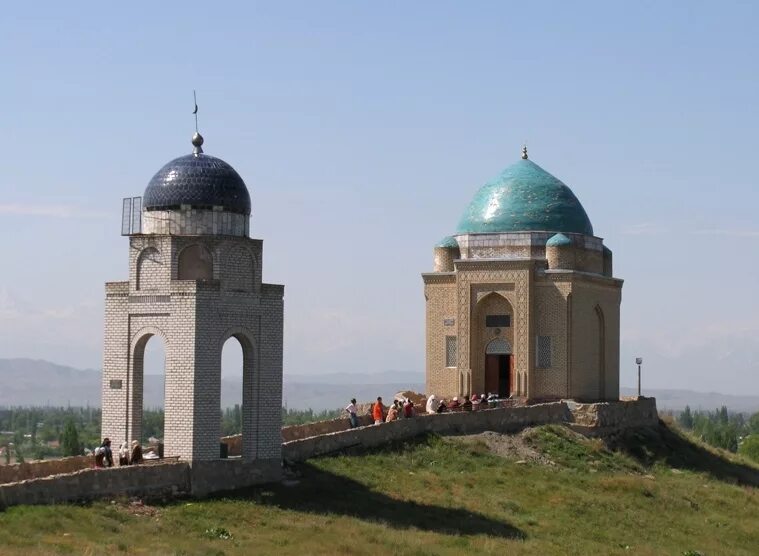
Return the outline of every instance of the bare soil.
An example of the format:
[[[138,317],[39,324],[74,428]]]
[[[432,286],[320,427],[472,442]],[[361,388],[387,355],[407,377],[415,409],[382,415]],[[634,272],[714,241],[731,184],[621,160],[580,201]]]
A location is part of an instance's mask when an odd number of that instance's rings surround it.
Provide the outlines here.
[[[545,465],[555,465],[552,460],[531,446],[527,441],[532,429],[528,428],[516,434],[505,434],[488,431],[479,434],[447,437],[450,440],[471,446],[482,445],[491,453],[497,456],[516,461],[518,463],[537,463]]]

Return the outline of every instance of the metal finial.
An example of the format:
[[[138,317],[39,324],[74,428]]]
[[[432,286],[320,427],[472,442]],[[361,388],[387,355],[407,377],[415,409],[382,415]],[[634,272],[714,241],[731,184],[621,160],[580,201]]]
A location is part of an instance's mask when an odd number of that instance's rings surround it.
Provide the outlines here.
[[[526,144],[524,145],[523,145],[521,153],[521,158],[526,160],[527,158],[528,160],[528,153]]]
[[[204,141],[202,135],[197,132],[192,136],[192,143],[194,147],[193,154],[197,155],[203,153],[202,145]]]
[[[194,109],[193,113],[195,117],[195,127],[196,131],[192,138],[192,143],[194,147],[193,154],[196,155],[203,153],[202,146],[204,140],[202,136],[198,131],[198,120],[197,118],[198,108],[195,89],[193,90],[194,104]]]

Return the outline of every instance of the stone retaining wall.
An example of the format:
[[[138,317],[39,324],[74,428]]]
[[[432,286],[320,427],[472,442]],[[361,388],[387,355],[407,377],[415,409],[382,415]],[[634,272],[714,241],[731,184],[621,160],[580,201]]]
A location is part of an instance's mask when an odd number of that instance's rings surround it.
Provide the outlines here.
[[[245,462],[240,459],[196,462],[192,465],[186,462],[166,462],[101,469],[90,468],[73,472],[0,485],[0,508],[21,504],[48,504],[122,496],[149,498],[184,495],[203,495],[277,481],[281,478],[281,459]]]
[[[173,462],[152,465],[116,467],[107,469],[89,469],[63,474],[0,485],[0,508],[20,504],[43,504],[93,499],[114,496],[137,496],[142,497],[172,495],[190,493],[190,466],[186,463]]]
[[[330,433],[348,430],[350,429],[350,422],[348,418],[338,418],[336,419],[328,420],[298,425],[286,426],[281,428],[282,438],[282,442],[287,442]],[[241,454],[241,434],[222,437],[221,442],[228,445],[228,456],[237,456]],[[371,415],[358,415],[359,426],[371,425],[373,422]]]
[[[69,473],[92,467],[94,463],[94,456],[75,456],[51,460],[34,461],[17,464],[0,466],[0,484],[14,482],[65,473]]]
[[[570,422],[572,418],[567,404],[562,402],[521,407],[492,409],[469,412],[446,413],[437,415],[421,415],[411,419],[403,419],[380,425],[371,425],[283,443],[282,451],[283,459],[295,462],[330,453],[355,446],[372,447],[395,441],[406,440],[426,433],[447,434],[475,434],[487,431],[504,432],[513,432],[525,427],[550,423]]]
[[[556,423],[576,424],[594,434],[604,434],[610,431],[636,427],[657,426],[658,420],[655,398],[634,398],[619,401],[590,404],[577,404],[573,402],[555,402],[521,407],[503,408],[466,412],[447,413],[436,415],[420,415],[412,419],[404,419],[376,426],[372,425],[309,437],[283,443],[282,454],[284,459],[295,462],[356,446],[372,447],[395,441],[409,439],[426,433],[447,434],[476,434],[487,431],[510,433],[529,426]]]
[[[614,402],[608,402],[588,404],[574,404],[571,408],[575,423],[582,426],[593,427],[600,430],[607,429],[616,429],[646,426],[655,426],[658,422],[658,416],[655,398],[642,398],[629,398]]]

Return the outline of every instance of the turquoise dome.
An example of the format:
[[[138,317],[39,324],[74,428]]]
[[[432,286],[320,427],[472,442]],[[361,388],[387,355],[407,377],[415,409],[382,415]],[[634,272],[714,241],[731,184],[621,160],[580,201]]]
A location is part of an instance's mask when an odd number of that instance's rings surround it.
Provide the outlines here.
[[[435,245],[435,247],[442,248],[458,248],[459,246],[457,240],[452,236],[446,236]]]
[[[475,195],[461,219],[457,229],[457,234],[537,231],[575,233],[593,236],[593,228],[584,208],[568,186],[533,162],[525,158],[506,168],[499,176],[485,184]]]
[[[573,241],[565,235],[560,232],[549,239],[546,244],[547,247],[556,247],[571,246]]]

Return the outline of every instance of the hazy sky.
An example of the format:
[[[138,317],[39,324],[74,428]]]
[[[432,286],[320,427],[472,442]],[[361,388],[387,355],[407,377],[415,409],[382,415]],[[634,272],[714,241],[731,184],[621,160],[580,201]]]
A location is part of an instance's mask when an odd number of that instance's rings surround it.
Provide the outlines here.
[[[634,356],[644,356],[644,385],[739,393],[759,392],[759,241],[757,159],[759,119],[759,2],[289,2],[183,3],[15,3],[4,5],[0,25],[0,248],[0,357],[36,357],[74,366],[100,368],[104,282],[127,278],[127,240],[119,236],[121,197],[141,194],[152,175],[169,159],[191,152],[192,90],[197,89],[205,151],[231,163],[245,179],[253,199],[252,236],[264,239],[264,280],[286,285],[285,373],[423,371],[424,359],[424,302],[420,272],[432,270],[432,246],[453,231],[465,206],[480,185],[517,159],[522,142],[528,141],[531,159],[570,185],[615,256],[615,274],[625,279],[622,310],[622,384],[634,385]]]

